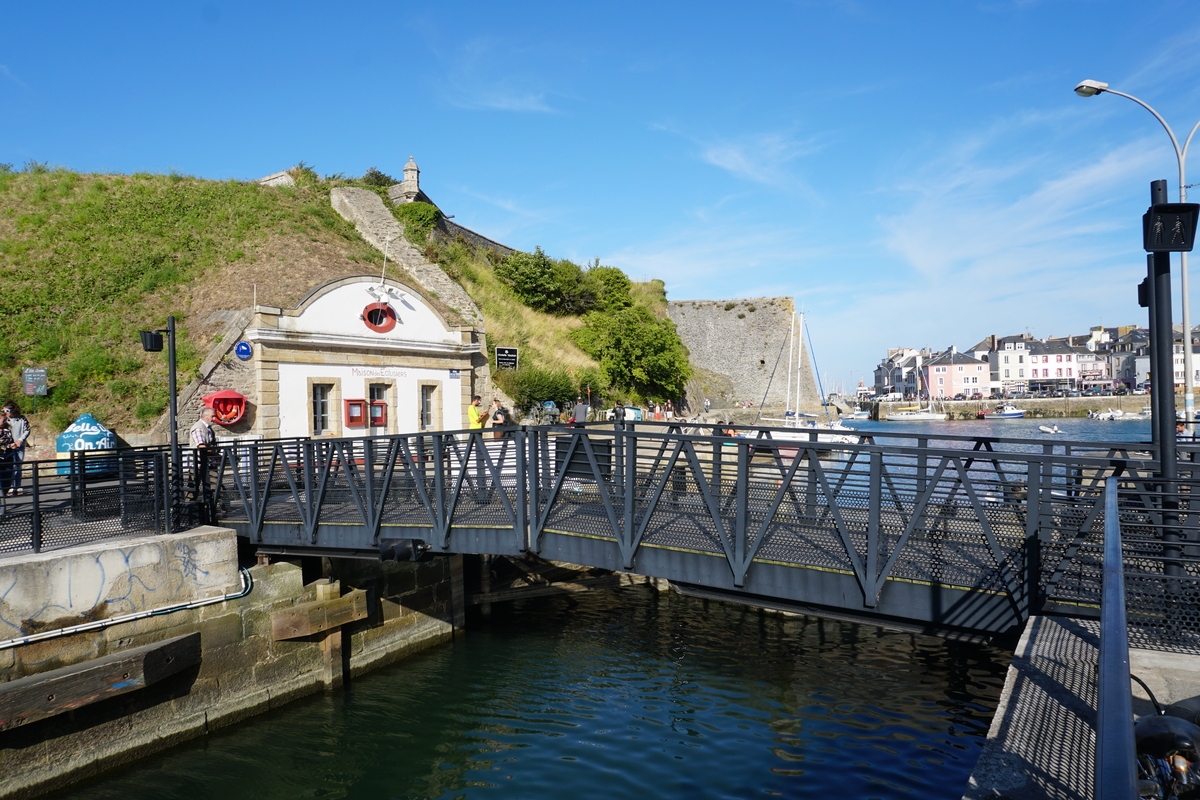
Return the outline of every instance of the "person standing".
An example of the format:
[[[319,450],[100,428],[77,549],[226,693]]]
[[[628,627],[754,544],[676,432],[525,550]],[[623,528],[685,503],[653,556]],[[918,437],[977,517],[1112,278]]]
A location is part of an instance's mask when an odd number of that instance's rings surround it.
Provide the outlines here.
[[[584,403],[581,396],[578,396],[573,412],[574,423],[583,423],[587,421],[588,405]]]
[[[12,456],[13,468],[11,486],[6,490],[8,495],[19,495],[23,493],[21,485],[22,481],[22,466],[25,459],[27,441],[30,433],[29,421],[22,415],[16,402],[10,400],[3,406],[3,415],[8,420],[12,443],[9,447]]]
[[[508,425],[508,415],[498,399],[493,399],[490,410],[490,424],[493,429],[501,428]],[[493,438],[502,438],[506,432],[499,430],[494,430]]]
[[[7,495],[14,494],[11,488],[14,457],[13,440],[10,425],[6,415],[0,414],[0,494]]]
[[[704,403],[704,409],[706,415],[710,412],[710,398],[705,398]]]
[[[481,396],[475,395],[467,409],[468,425],[468,430],[482,430],[484,423],[487,418],[487,414],[481,406]]]
[[[198,497],[202,489],[207,490],[208,486],[208,470],[209,458],[216,446],[216,439],[215,432],[212,426],[215,413],[214,409],[210,407],[201,408],[199,419],[192,425],[189,434],[190,441],[195,451],[193,483],[193,491]]]

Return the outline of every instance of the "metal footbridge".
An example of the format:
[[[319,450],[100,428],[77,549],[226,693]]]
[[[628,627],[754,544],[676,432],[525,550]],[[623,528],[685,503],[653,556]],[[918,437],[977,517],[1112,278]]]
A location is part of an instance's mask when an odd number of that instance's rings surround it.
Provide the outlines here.
[[[250,443],[222,449],[211,499],[214,518],[268,553],[412,558],[442,553],[523,554],[661,578],[732,599],[931,630],[999,634],[1016,631],[1031,614],[1058,606],[1074,613],[1099,606],[1105,477],[1119,475],[1149,527],[1162,526],[1156,509],[1153,453],[1149,446],[876,434],[850,445],[817,430],[741,429],[739,437],[676,425],[525,427],[493,439],[493,431]]]
[[[734,437],[714,428],[643,424],[511,428],[499,439],[491,431],[440,432],[364,438],[252,441],[226,445],[209,462],[209,484],[196,501],[172,493],[170,454],[163,448],[75,453],[68,463],[26,465],[29,495],[9,500],[0,517],[0,556],[210,522],[233,528],[261,553],[424,559],[438,554],[539,555],[543,558],[667,579],[685,590],[751,603],[940,633],[1007,634],[1035,613],[1096,614],[1101,596],[1105,479],[1116,477],[1120,488],[1120,522],[1133,568],[1146,579],[1130,597],[1131,615],[1144,605],[1143,622],[1153,628],[1165,620],[1200,629],[1193,603],[1200,507],[1192,511],[1190,471],[1181,467],[1175,494],[1164,493],[1150,444],[1043,441],[874,432],[851,444],[816,429],[738,428]],[[190,480],[196,466],[184,461],[180,478]]]

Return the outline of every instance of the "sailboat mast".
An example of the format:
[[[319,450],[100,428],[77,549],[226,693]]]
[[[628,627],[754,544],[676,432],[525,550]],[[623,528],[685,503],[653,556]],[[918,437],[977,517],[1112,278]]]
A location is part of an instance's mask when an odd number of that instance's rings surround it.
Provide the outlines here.
[[[804,351],[804,313],[800,312],[799,317],[797,351],[797,357],[795,373],[797,405],[797,411],[801,404],[801,373]]]
[[[787,377],[785,394],[786,398],[785,403],[785,418],[787,410],[791,410],[791,377],[793,366],[793,362],[795,347],[795,316],[793,312],[791,319],[791,329],[789,335],[789,357]]]

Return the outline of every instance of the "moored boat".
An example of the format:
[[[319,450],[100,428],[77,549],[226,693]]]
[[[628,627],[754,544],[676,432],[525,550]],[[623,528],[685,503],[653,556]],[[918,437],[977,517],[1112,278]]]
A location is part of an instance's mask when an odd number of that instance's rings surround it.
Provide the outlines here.
[[[1026,409],[1021,409],[1014,406],[1010,403],[1004,403],[999,405],[993,410],[986,410],[980,411],[977,415],[978,419],[992,420],[993,419],[1019,419],[1024,417],[1026,413]]]
[[[909,408],[899,409],[886,415],[886,420],[891,421],[946,421],[946,412],[933,411],[932,406],[927,408],[913,407]]]

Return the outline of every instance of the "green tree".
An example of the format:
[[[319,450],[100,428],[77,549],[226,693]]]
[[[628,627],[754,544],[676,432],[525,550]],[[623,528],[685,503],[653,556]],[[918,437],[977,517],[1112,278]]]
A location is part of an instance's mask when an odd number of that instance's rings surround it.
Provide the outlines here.
[[[510,287],[522,302],[535,310],[552,313],[559,307],[561,299],[559,280],[556,271],[556,264],[538,246],[533,253],[515,252],[503,259],[495,268],[496,275]]]
[[[585,279],[591,286],[595,299],[593,307],[598,310],[615,311],[630,307],[633,303],[631,295],[631,281],[621,270],[613,267],[599,265],[598,260],[585,272]]]
[[[591,312],[584,317],[585,326],[573,332],[573,339],[584,351],[599,361],[605,377],[612,386],[622,388],[643,399],[680,397],[691,374],[686,351],[671,320],[657,318],[645,307],[635,306],[615,312]]]

